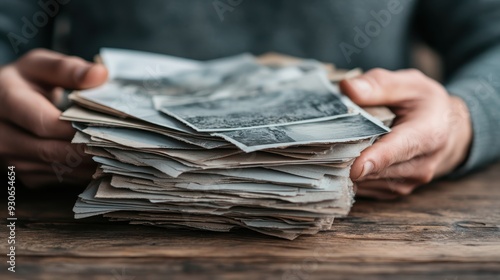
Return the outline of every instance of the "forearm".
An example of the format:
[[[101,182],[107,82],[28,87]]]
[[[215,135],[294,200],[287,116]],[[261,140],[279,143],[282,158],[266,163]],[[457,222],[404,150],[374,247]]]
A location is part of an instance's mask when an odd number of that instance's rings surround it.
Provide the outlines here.
[[[451,176],[458,176],[466,173],[499,159],[500,157],[500,94],[500,45],[493,47],[479,55],[457,71],[446,84],[447,90],[453,95],[460,97],[467,105],[472,124],[473,134],[473,140],[471,144],[468,157],[461,167],[454,172]]]
[[[416,15],[416,26],[420,36],[433,48],[439,53],[443,61],[445,81],[444,86],[451,95],[458,96],[466,103],[472,125],[473,137],[466,160],[450,175],[458,176],[479,168],[500,158],[500,118],[499,114],[500,106],[500,33],[499,25],[500,1],[481,1],[465,0],[461,1],[445,0],[436,1],[428,0],[420,0],[419,9]],[[446,14],[446,21],[442,16]]]

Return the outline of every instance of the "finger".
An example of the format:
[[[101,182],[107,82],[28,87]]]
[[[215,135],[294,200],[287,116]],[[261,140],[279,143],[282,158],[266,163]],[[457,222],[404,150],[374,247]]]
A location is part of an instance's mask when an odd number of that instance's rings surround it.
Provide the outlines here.
[[[415,89],[419,87],[425,77],[422,73],[416,70],[407,70],[394,72],[381,69],[375,69],[357,77],[341,81],[339,85],[342,92],[352,99],[355,103],[361,106],[376,106],[380,105],[391,106],[400,106],[409,101],[416,99],[420,97]]]
[[[64,91],[62,88],[58,87],[56,87],[47,92],[46,96],[49,101],[56,106],[56,107],[61,105],[64,101],[65,100]]]
[[[58,162],[72,164],[70,165],[87,164],[90,162],[90,158],[85,155],[81,145],[74,145],[67,141],[51,139],[43,139],[37,138],[30,134],[8,123],[0,122],[0,130],[4,136],[1,140],[0,151],[4,157],[19,157],[35,161],[50,163]]]
[[[371,146],[364,150],[361,154],[355,161],[351,169],[350,175],[353,180],[359,180],[364,177],[372,174],[376,174],[381,172],[385,169],[394,164],[407,161],[415,157],[427,154],[431,154],[436,148],[429,139],[424,139],[424,135],[418,131],[426,131],[425,124],[414,120],[406,122],[404,125],[399,125],[393,128],[391,132],[383,136]]]
[[[379,200],[393,200],[400,197],[399,195],[385,191],[372,190],[368,189],[359,189],[357,193],[356,191],[356,196],[358,197],[371,198]]]
[[[65,186],[63,187],[72,186],[83,186],[87,185],[90,180],[84,180],[77,178],[64,178],[63,180],[59,180],[54,174],[46,173],[48,174],[30,174],[27,176],[20,176],[20,180],[23,184],[25,186],[29,188],[37,188],[48,187]]]
[[[409,180],[413,182],[417,182],[419,184],[425,184],[430,182],[434,178],[437,162],[434,155],[425,156],[417,157],[408,161],[397,164],[395,164],[376,174],[366,176],[365,179],[368,180],[388,178],[397,178],[403,180]]]
[[[21,87],[17,88],[8,88],[1,95],[3,102],[0,103],[0,118],[6,119],[39,137],[46,138],[71,139],[75,132],[70,123],[59,120],[61,112],[46,98],[28,87]]]
[[[418,186],[416,183],[409,180],[391,179],[389,178],[387,179],[369,180],[357,182],[358,192],[380,192],[384,193],[389,196],[389,195],[404,196],[409,194]]]
[[[16,170],[19,179],[25,186],[34,188],[37,187],[62,185],[66,186],[71,185],[85,186],[91,179],[92,174],[95,170],[95,166],[89,166],[76,168],[67,173],[61,175],[56,172],[55,171],[52,165],[45,163],[39,163],[22,159],[17,159],[9,162],[10,165],[16,166]]]
[[[39,49],[30,52],[21,58],[17,63],[20,73],[27,78],[33,81],[48,84],[54,86],[58,86],[70,89],[83,89],[95,87],[104,83],[107,78],[107,70],[103,65],[91,63],[77,57],[71,57],[47,50]]]
[[[52,169],[50,165],[50,164],[45,163],[24,158],[25,157],[17,157],[13,158],[9,158],[9,165],[15,166],[16,170],[16,172],[23,175],[20,175],[20,178],[24,177],[24,173],[25,174],[30,174],[30,175],[47,173],[53,173]]]
[[[394,199],[398,197],[400,196],[396,194],[395,193],[384,188],[370,188],[362,187],[360,188],[357,183],[355,185],[354,183],[356,197],[372,198],[382,200]]]

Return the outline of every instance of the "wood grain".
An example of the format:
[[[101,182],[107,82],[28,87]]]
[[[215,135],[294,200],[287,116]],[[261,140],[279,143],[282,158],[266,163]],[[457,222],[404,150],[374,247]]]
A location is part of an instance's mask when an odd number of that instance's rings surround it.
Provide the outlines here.
[[[16,196],[18,204],[17,215],[17,273],[7,273],[5,266],[0,273],[1,279],[228,279],[445,279],[453,280],[472,279],[500,279],[500,163],[481,172],[460,180],[436,182],[420,189],[413,195],[399,200],[386,202],[365,200],[357,201],[349,217],[337,220],[332,231],[289,241],[256,234],[246,230],[224,233],[165,229],[108,222],[100,218],[73,220],[71,209],[80,189],[19,190]],[[6,240],[6,220],[2,219],[1,240]],[[0,245],[2,254],[7,251],[7,243],[2,241]],[[6,217],[5,207],[2,207],[2,217]]]

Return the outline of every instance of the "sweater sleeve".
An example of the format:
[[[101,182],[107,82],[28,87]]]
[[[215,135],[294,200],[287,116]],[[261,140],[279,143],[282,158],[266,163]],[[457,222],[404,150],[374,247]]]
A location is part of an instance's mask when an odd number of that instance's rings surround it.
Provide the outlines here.
[[[463,175],[495,161],[500,158],[500,19],[500,1],[486,0],[465,0],[461,1],[445,0],[422,0],[416,14],[418,32],[425,41],[441,55],[444,67],[444,85],[450,94],[455,95],[463,99],[467,105],[470,112],[473,130],[473,136],[472,145],[467,160],[449,176],[454,177]]]
[[[61,5],[56,0],[43,0],[39,1],[27,0],[0,0],[0,65],[11,62],[31,49],[39,47],[50,48],[51,43],[54,19],[59,12]]]

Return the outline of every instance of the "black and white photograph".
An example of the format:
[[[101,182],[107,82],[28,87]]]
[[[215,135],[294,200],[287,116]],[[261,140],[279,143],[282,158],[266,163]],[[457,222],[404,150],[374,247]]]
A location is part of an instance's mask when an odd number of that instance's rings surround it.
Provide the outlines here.
[[[223,98],[233,98],[239,96],[245,96],[254,94],[258,94],[267,88],[291,81],[298,78],[302,77],[305,73],[315,71],[324,71],[318,63],[309,63],[306,65],[297,65],[285,67],[275,68],[260,65],[257,67],[250,65],[236,69],[225,77],[220,79],[221,83],[205,88],[199,87],[195,90],[191,85],[187,84],[177,88],[184,92],[181,94],[165,94],[171,89],[166,86],[161,87],[153,97],[154,104],[156,109],[161,111],[162,107],[176,105],[194,103],[198,101],[202,98],[206,100],[215,100]],[[176,79],[176,77],[172,77],[169,79]]]
[[[183,122],[198,131],[203,132],[224,131],[301,123],[325,120],[345,117],[353,114],[354,109],[347,106],[345,99],[324,82],[326,73],[314,72],[292,82],[286,83],[282,86],[271,87],[255,94],[209,100],[202,99],[195,103],[167,106],[162,106],[161,111]]]
[[[359,113],[358,115],[327,121],[280,126],[267,127],[214,133],[214,135],[222,137],[232,143],[236,145],[246,152],[251,152],[266,149],[299,145],[305,145],[319,143],[338,143],[366,139],[381,135],[388,132],[387,128],[374,122]]]
[[[145,79],[128,79],[127,83],[133,83],[139,86],[140,90],[144,91],[148,94],[154,96],[163,96],[167,97],[171,96],[180,98],[209,96],[217,89],[227,84],[231,84],[245,76],[250,75],[260,70],[264,66],[259,65],[254,56],[247,54],[242,54],[229,57],[217,59],[205,62],[199,62],[199,67],[195,69],[191,69],[167,75],[157,76],[152,75]]]

